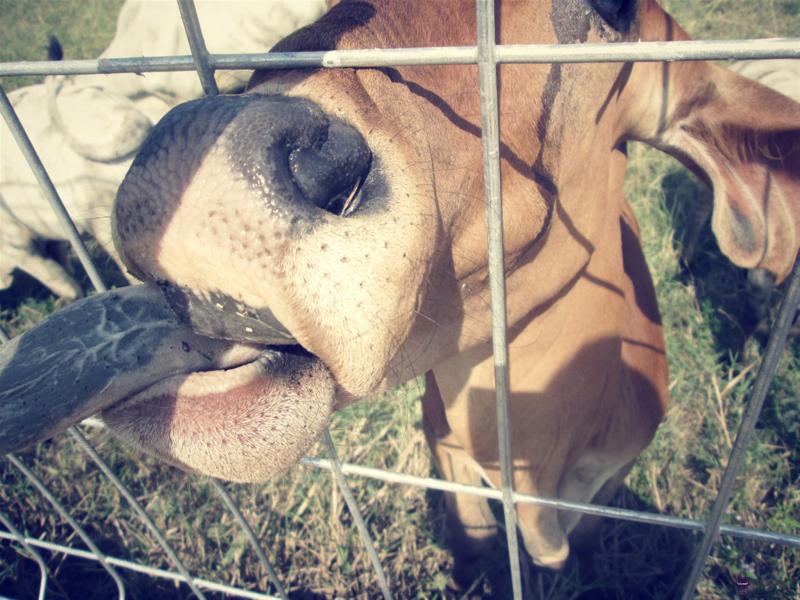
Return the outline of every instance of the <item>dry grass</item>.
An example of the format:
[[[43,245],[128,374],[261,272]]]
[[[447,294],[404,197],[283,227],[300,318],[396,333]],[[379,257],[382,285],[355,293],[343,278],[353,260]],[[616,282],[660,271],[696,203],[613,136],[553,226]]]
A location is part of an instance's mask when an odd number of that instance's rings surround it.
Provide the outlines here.
[[[744,339],[738,326],[743,275],[723,260],[709,238],[699,252],[695,280],[681,281],[677,259],[680,243],[673,232],[698,186],[675,162],[643,146],[632,146],[627,191],[642,225],[646,255],[653,271],[665,323],[671,369],[672,405],[653,443],[636,464],[616,505],[693,518],[705,518],[713,501],[761,349],[754,341]],[[268,484],[228,486],[293,595],[298,598],[376,597],[378,585],[329,473],[300,466],[282,479]],[[87,432],[106,460],[149,511],[194,575],[254,589],[269,590],[267,577],[206,479],[182,473],[121,447],[101,431]],[[696,536],[681,531],[609,521],[604,527],[598,553],[557,575],[529,570],[527,584],[541,598],[673,598],[679,591]],[[730,523],[800,534],[800,347],[796,344],[784,358],[764,410],[727,518]],[[440,597],[452,563],[442,544],[442,495],[424,490],[353,479],[353,486],[396,594],[402,598]],[[123,499],[67,435],[28,451],[22,456],[107,553],[164,568],[172,567]],[[331,427],[343,460],[425,476],[433,473],[419,422],[418,383],[414,382],[391,393],[356,405],[335,417]],[[800,598],[800,552],[778,546],[722,539],[708,565],[700,593],[702,599],[731,598],[737,595],[736,578],[749,579],[748,598],[779,599]],[[693,35],[705,38],[785,35],[800,32],[799,1],[671,0],[665,3]],[[0,502],[5,512],[31,536],[79,546],[83,545],[9,462],[0,461]],[[0,57],[5,60],[36,52],[64,14],[44,3],[31,12],[27,3],[0,0],[0,29],[6,34]],[[114,596],[113,582],[96,564],[44,552],[53,573],[71,598],[105,598]],[[0,295],[0,318],[13,334],[23,330],[53,309],[53,299],[29,280]],[[39,581],[36,565],[4,542],[0,543],[0,594],[33,598]],[[85,23],[100,23],[103,4],[74,1],[63,23],[95,44],[82,54],[63,39],[68,56],[90,55],[103,45],[109,29]],[[133,598],[188,598],[187,588],[125,572]],[[500,599],[508,594],[507,565],[502,544],[486,564],[488,574],[478,587]],[[51,585],[52,597],[60,597],[59,590]]]

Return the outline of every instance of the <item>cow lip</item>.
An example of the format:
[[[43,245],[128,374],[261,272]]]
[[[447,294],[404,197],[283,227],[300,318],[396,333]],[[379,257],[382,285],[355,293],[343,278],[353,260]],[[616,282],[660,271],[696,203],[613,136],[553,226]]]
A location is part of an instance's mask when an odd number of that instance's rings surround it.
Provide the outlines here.
[[[268,346],[202,337],[181,322],[156,286],[143,284],[106,292],[84,299],[55,312],[37,326],[0,347],[0,454],[17,451],[56,434],[98,412],[116,437],[183,469],[237,481],[263,481],[286,471],[304,455],[321,435],[335,406],[338,387],[330,370],[317,358],[295,344]]]
[[[182,469],[238,482],[260,482],[282,474],[306,454],[322,433],[335,406],[336,384],[330,372],[319,359],[296,345],[263,348],[257,357],[234,368],[191,372],[166,377],[119,401],[102,412],[101,418],[113,433],[122,440]]]
[[[181,286],[160,280],[158,287],[178,320],[197,334],[211,339],[263,346],[265,352],[250,362],[263,361],[264,356],[273,355],[301,356],[322,361],[319,357],[300,344],[294,336],[277,318],[272,311],[265,307],[255,308],[239,301],[233,300],[231,296],[218,292],[202,292],[187,286]],[[360,195],[359,183],[350,195]]]
[[[296,356],[319,361],[320,359],[297,344],[280,346],[265,346],[254,356],[248,356],[241,360],[234,360],[218,368],[192,370],[180,373],[173,373],[151,381],[102,409],[100,413],[116,410],[144,395],[148,395],[165,384],[174,379],[198,375],[226,374],[235,377],[254,368],[260,368],[264,376],[268,377],[269,365],[279,358],[291,360],[291,356]]]

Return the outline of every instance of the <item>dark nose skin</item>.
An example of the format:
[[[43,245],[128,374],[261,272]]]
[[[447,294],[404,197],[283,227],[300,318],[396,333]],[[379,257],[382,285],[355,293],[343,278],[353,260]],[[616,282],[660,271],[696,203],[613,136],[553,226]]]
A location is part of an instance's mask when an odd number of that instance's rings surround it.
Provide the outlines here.
[[[342,207],[340,201],[365,178],[371,162],[371,154],[363,138],[353,127],[337,120],[332,120],[328,126],[327,133],[309,146],[294,148],[289,155],[289,164],[292,175],[305,199],[317,206],[339,215]]]
[[[233,124],[227,144],[231,150],[232,166],[240,170],[255,188],[264,194],[265,200],[278,202],[287,201],[302,205],[324,209],[338,214],[339,199],[355,188],[366,177],[371,161],[371,153],[365,141],[356,129],[340,120],[328,116],[319,107],[308,100],[263,96],[255,99]]]
[[[143,145],[133,165],[147,170],[157,170],[164,161],[179,163],[171,172],[181,172],[183,186],[188,182],[204,154],[211,145],[224,143],[228,151],[230,169],[240,173],[263,199],[265,208],[286,217],[296,214],[309,218],[317,208],[342,215],[342,202],[366,177],[371,167],[372,155],[363,137],[354,127],[327,114],[313,102],[303,99],[252,94],[239,96],[221,96],[189,102],[174,109],[155,127]],[[175,147],[179,147],[185,152],[175,153]]]

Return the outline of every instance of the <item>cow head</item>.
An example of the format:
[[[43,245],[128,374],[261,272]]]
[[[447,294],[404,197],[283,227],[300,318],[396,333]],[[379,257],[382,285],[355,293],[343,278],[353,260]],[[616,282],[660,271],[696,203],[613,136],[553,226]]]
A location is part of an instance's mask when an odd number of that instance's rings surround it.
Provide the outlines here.
[[[115,243],[131,272],[149,284],[143,290],[76,305],[74,315],[96,309],[102,326],[93,331],[93,386],[49,424],[18,440],[18,445],[102,408],[106,422],[124,438],[186,468],[236,480],[260,480],[288,468],[317,438],[331,410],[424,372],[454,356],[486,347],[490,332],[478,84],[476,66],[423,66],[383,69],[297,70],[256,73],[246,94],[201,99],[175,108],[153,129],[122,184],[113,211]],[[620,219],[625,140],[641,139],[681,158],[715,187],[714,229],[725,252],[740,265],[765,267],[779,278],[786,276],[798,246],[800,171],[800,109],[783,96],[707,63],[503,65],[498,72],[509,328],[512,336],[564,293],[605,240],[608,222]],[[403,2],[339,2],[318,22],[284,39],[275,50],[289,51],[474,44],[476,29],[473,1],[415,3],[413,16]],[[680,27],[651,0],[522,0],[499,2],[496,39],[500,44],[608,42],[686,38]],[[4,349],[6,390],[4,422],[17,429],[31,388],[12,367],[26,355],[47,358],[53,329]],[[90,339],[73,328],[80,318],[66,316],[57,328],[72,327],[70,339]],[[140,334],[125,336],[134,325],[122,313],[137,314]],[[94,376],[103,366],[118,378]],[[77,388],[69,377],[56,391]]]

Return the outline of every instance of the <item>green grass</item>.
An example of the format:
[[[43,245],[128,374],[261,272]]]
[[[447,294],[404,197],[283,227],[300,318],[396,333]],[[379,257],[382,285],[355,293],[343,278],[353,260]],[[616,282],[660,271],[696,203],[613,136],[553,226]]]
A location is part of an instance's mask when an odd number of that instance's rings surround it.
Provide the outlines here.
[[[637,463],[615,505],[698,519],[708,516],[762,349],[755,341],[744,339],[739,324],[744,276],[722,258],[709,236],[698,252],[694,279],[682,280],[678,263],[680,239],[674,232],[698,186],[675,161],[643,146],[632,144],[626,192],[636,211],[663,313],[671,372],[672,405],[655,439]],[[227,485],[295,598],[375,598],[379,588],[342,499],[328,473],[299,465],[285,477],[263,485]],[[105,459],[148,510],[194,575],[254,589],[269,590],[267,579],[241,533],[205,478],[185,474],[125,448],[99,430],[87,433]],[[592,559],[556,575],[529,570],[528,585],[546,598],[673,598],[680,591],[689,557],[699,537],[678,530],[610,521],[603,527],[599,550]],[[796,343],[783,358],[755,434],[726,519],[728,523],[800,534],[800,349]],[[451,559],[443,544],[442,494],[353,478],[352,484],[396,596],[403,598],[439,597],[449,576]],[[108,554],[167,569],[172,567],[121,496],[66,434],[21,455]],[[335,416],[331,428],[343,460],[424,476],[434,473],[420,425],[417,381],[348,409]],[[49,32],[59,36],[69,57],[93,56],[110,40],[117,1],[0,2],[1,60],[42,59]],[[737,597],[736,578],[744,576],[750,581],[747,598],[780,599],[800,598],[800,552],[778,546],[722,538],[708,563],[699,596],[707,600]],[[717,38],[796,35],[800,28],[800,1],[672,0],[664,3],[694,37]],[[0,507],[29,535],[81,547],[74,533],[7,461],[0,461]],[[115,595],[113,583],[97,564],[42,551],[54,575],[71,598],[106,598]],[[22,279],[10,293],[0,293],[0,321],[11,334],[26,330],[54,308],[53,298],[33,281]],[[0,545],[0,593],[24,598],[35,597],[39,571],[4,541]],[[134,598],[186,598],[187,588],[123,571]],[[486,564],[488,575],[479,586],[500,599],[508,594],[507,565],[502,541]],[[58,587],[51,585],[52,597],[60,597]],[[8,90],[25,82],[13,80]]]
[[[47,60],[48,35],[55,35],[61,43],[65,59],[94,58],[106,47],[113,37],[118,12],[124,0],[0,0],[0,29],[3,41],[0,45],[0,60],[7,61],[32,60]],[[21,77],[3,78],[2,84],[7,91],[38,82],[40,77]]]

